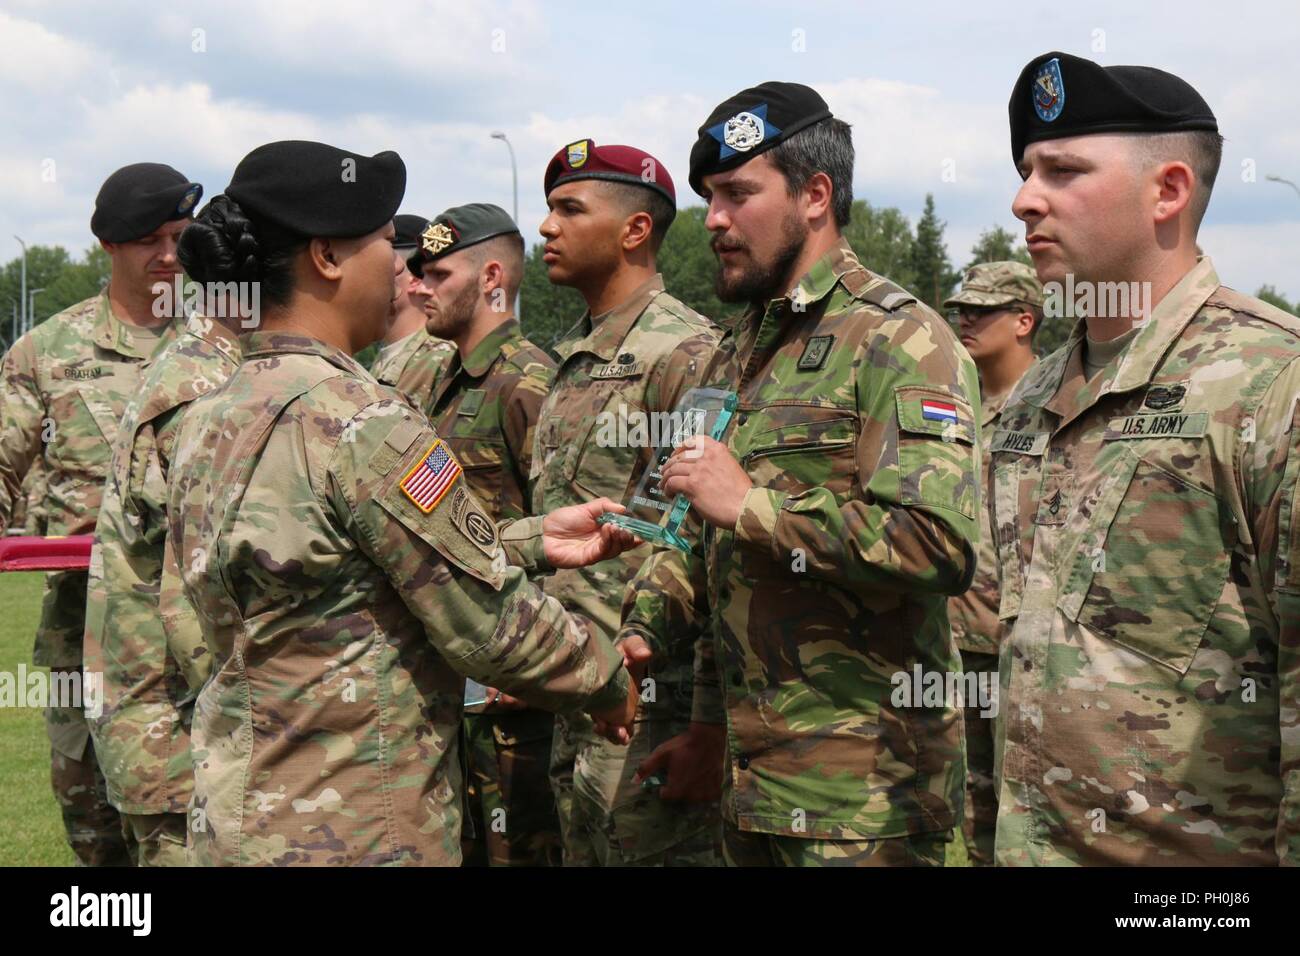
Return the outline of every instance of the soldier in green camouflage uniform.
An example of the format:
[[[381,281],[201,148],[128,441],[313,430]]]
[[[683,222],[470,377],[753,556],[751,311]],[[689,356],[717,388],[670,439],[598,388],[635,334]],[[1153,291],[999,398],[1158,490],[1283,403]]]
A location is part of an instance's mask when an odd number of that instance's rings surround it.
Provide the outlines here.
[[[149,357],[173,338],[178,323],[154,315],[153,286],[178,274],[174,243],[202,189],[171,168],[157,164],[135,164],[116,171],[102,186],[90,227],[113,259],[110,283],[105,291],[50,318],[14,343],[0,370],[0,535],[6,530],[26,474],[39,457],[43,462],[46,485],[45,535],[75,535],[93,532],[119,420],[138,387]],[[122,865],[130,861],[118,813],[109,802],[82,707],[51,704],[44,715],[51,744],[52,782],[70,845],[81,864]],[[48,574],[33,661],[57,674],[81,674],[87,578],[83,571]]]
[[[1191,86],[1169,73],[1142,67],[1105,67],[1061,53],[1048,53],[1028,63],[1011,95],[1012,153],[1025,182],[1013,203],[1051,304],[1071,282],[1080,318],[1066,344],[1033,367],[1009,399],[993,441],[991,519],[998,536],[1002,619],[1011,630],[1001,650],[1002,699],[998,721],[999,811],[996,850],[998,865],[1294,865],[1300,861],[1300,502],[1300,319],[1222,285],[1209,259],[1198,255],[1196,236],[1219,162],[1222,139],[1210,108]],[[1133,281],[1136,299],[1105,291],[1100,284]]]
[[[534,511],[538,513],[600,495],[625,502],[651,459],[653,448],[604,445],[600,437],[609,422],[635,425],[638,416],[671,412],[685,392],[698,384],[720,335],[716,326],[668,294],[655,270],[654,253],[675,212],[675,193],[666,170],[644,152],[625,146],[598,147],[586,139],[559,150],[544,178],[551,213],[541,227],[550,281],[578,287],[590,305],[573,335],[556,347],[562,361],[538,422],[538,446],[533,457]],[[630,749],[608,744],[585,719],[558,719],[551,771],[564,835],[566,865],[708,865],[718,862],[719,820],[716,800],[697,805],[666,801],[633,778],[636,765],[657,746],[684,730],[689,720],[693,633],[685,630],[666,635],[657,645]],[[651,551],[648,544],[603,563],[550,576],[544,590],[607,636],[616,635],[624,589]],[[591,263],[591,250],[615,247],[621,238],[622,258],[613,263]],[[648,167],[656,174],[648,183],[641,175]],[[629,232],[639,240],[629,250]]]
[[[961,655],[966,696],[964,706],[967,775],[962,833],[971,865],[992,866],[997,812],[997,794],[993,774],[998,652],[1003,631],[998,617],[997,553],[988,523],[988,508],[980,508],[980,543],[975,576],[969,591],[949,599],[949,615],[953,636]],[[1042,318],[1042,288],[1032,268],[1018,261],[976,264],[966,270],[960,292],[943,303],[945,308],[956,311],[960,338],[979,370],[982,412],[980,438],[982,454],[987,458],[992,437],[1010,390],[1034,361],[1032,341]]]
[[[673,454],[661,472],[664,492],[685,494],[707,526],[694,552],[660,551],[642,568],[628,596],[621,638],[653,642],[686,629],[704,630],[698,648],[690,732],[659,749],[639,770],[721,784],[726,859],[732,865],[941,865],[960,811],[964,773],[962,721],[956,701],[920,702],[898,696],[898,683],[916,669],[941,675],[961,672],[944,596],[964,591],[972,578],[978,524],[978,387],[974,367],[943,320],[908,293],[863,267],[839,233],[850,217],[853,149],[849,131],[810,87],[774,81],[743,92],[720,105],[700,129],[691,164],[691,185],[710,202],[707,223],[720,256],[719,296],[754,304],[728,327],[708,382],[738,392],[738,413],[723,443],[697,437]]]
[[[191,827],[196,862],[212,864],[458,864],[461,782],[456,741],[466,674],[554,708],[588,707],[627,728],[637,701],[618,650],[533,587],[505,553],[530,564],[574,564],[615,554],[630,541],[594,524],[601,502],[498,529],[466,487],[461,466],[422,416],[350,358],[382,334],[394,293],[391,216],[404,190],[405,166],[394,152],[365,157],[321,144],[294,141],[261,146],[240,162],[225,194],[214,199],[190,228],[196,236],[186,269],[202,282],[238,280],[248,261],[229,254],[257,235],[263,326],[245,339],[243,363],[224,388],[195,402],[184,417],[169,480],[169,530],[187,598],[213,655],[212,675],[198,696],[192,725],[196,800]],[[337,171],[345,160],[355,165],[356,181],[341,181]]]
[[[201,641],[190,640],[193,652],[176,659],[171,656],[159,606],[166,533],[166,480],[183,411],[195,398],[220,386],[239,364],[238,336],[221,321],[193,315],[180,335],[154,359],[123,417],[113,453],[95,532],[86,610],[85,667],[103,675],[103,712],[90,726],[98,759],[107,783],[109,800],[122,814],[139,865],[185,865],[186,808],[193,792],[190,729],[194,698],[207,673],[209,657]],[[227,320],[238,330],[239,317]]]
[[[531,504],[528,489],[535,425],[554,372],[555,361],[522,335],[518,321],[510,314],[523,272],[523,239],[510,216],[494,204],[472,204],[449,209],[428,223],[425,242],[409,259],[409,270],[422,272],[429,331],[440,339],[453,341],[456,351],[423,409],[465,470],[466,484],[496,523],[527,517]],[[464,723],[470,806],[462,841],[467,864],[558,866],[561,852],[558,821],[548,779],[554,718],[549,712],[496,699],[481,712],[466,714]],[[400,377],[395,387],[407,391]]]
[[[426,408],[431,399],[438,380],[455,353],[453,344],[426,332],[425,304],[429,297],[421,282],[421,274],[413,267],[410,272],[400,277],[405,286],[399,294],[394,322],[380,344],[379,351],[369,371],[381,383],[399,388],[416,408]],[[400,215],[393,220],[398,237],[394,243],[394,252],[406,262],[418,247],[419,235],[427,225],[427,221],[418,216]]]

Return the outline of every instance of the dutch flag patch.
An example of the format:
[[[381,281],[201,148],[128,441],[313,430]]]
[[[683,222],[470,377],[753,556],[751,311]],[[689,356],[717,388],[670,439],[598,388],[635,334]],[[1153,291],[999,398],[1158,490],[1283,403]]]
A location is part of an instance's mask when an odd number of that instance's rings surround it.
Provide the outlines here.
[[[922,418],[926,420],[940,421],[954,424],[958,422],[957,410],[954,404],[934,400],[924,399],[921,402]]]

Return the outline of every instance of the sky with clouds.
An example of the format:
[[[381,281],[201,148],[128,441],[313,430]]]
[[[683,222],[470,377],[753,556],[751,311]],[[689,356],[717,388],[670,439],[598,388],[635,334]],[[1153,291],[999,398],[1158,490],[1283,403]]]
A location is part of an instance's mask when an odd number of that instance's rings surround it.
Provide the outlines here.
[[[1219,180],[1201,235],[1226,284],[1251,292],[1265,282],[1300,300],[1300,195],[1266,175],[1300,181],[1300,9],[1293,0],[1265,2],[1089,3],[1085,12],[1072,4],[689,0],[636,3],[403,0],[232,0],[223,3],[0,0],[0,260],[19,254],[13,235],[80,251],[93,242],[87,225],[97,187],[111,170],[136,160],[168,162],[217,195],[241,156],[264,141],[315,138],[366,154],[396,148],[409,166],[405,211],[426,215],[472,200],[511,205],[511,169],[506,147],[489,133],[504,130],[518,155],[521,227],[531,242],[545,210],[540,180],[554,150],[579,138],[636,144],[658,156],[676,178],[682,203],[697,202],[684,179],[694,132],[716,103],[740,89],[770,78],[814,85],[856,132],[855,196],[918,216],[926,193],[934,193],[954,263],[963,264],[978,233],[995,223],[1024,234],[1009,209],[1018,181],[1009,152],[1006,104],[1012,83],[1028,59],[1054,48],[1109,64],[1140,63],[1168,69],[1193,83],[1214,109],[1227,142]]]

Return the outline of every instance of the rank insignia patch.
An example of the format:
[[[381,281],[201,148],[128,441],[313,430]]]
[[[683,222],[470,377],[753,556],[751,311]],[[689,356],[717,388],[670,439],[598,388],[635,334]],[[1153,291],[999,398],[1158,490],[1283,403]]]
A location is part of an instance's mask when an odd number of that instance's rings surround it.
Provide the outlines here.
[[[423,250],[431,255],[437,255],[456,241],[459,237],[454,228],[448,223],[430,223],[421,235]]]
[[[1060,116],[1064,105],[1065,94],[1059,59],[1054,57],[1040,65],[1035,75],[1032,91],[1035,110],[1039,118],[1045,122],[1052,122]]]
[[[401,489],[420,510],[426,514],[432,511],[462,473],[461,467],[448,450],[444,442],[440,439],[432,444],[420,462],[403,479],[400,485]]]
[[[823,366],[833,344],[834,336],[830,335],[811,336],[797,364],[797,368],[802,371],[819,369]]]

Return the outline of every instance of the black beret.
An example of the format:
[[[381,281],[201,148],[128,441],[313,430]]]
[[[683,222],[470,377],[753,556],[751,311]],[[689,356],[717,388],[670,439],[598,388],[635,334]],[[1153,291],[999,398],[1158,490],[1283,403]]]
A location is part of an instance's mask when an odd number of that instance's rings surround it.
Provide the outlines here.
[[[241,159],[225,193],[254,218],[266,220],[286,230],[307,237],[354,237],[368,234],[392,220],[405,192],[406,168],[398,153],[389,150],[368,157],[321,143],[305,141],[281,141],[260,146]]]
[[[420,244],[407,261],[408,269],[415,274],[421,274],[423,265],[487,240],[505,234],[520,234],[514,220],[501,207],[486,203],[473,203],[448,209],[427,223],[420,234]]]
[[[569,181],[595,179],[627,183],[656,191],[676,207],[675,186],[665,166],[648,153],[635,147],[620,145],[598,146],[589,138],[569,144],[557,151],[548,165],[544,178],[544,193],[548,196],[556,186]]]
[[[171,166],[154,163],[138,163],[122,167],[109,176],[99,190],[90,224],[92,233],[101,240],[108,242],[127,242],[149,235],[165,223],[190,216],[202,195],[202,186],[189,180]]]
[[[1013,161],[1019,163],[1026,145],[1036,141],[1090,134],[1124,132],[1173,132],[1193,130],[1218,131],[1216,119],[1206,102],[1190,84],[1173,74],[1148,66],[1102,66],[1089,60],[1056,51],[1037,56],[1022,71],[1010,96],[1009,112]]]
[[[413,249],[417,247],[420,234],[428,222],[427,218],[409,214],[400,214],[394,217],[394,223],[396,235],[392,243],[395,249]]]
[[[832,116],[828,106],[816,91],[804,85],[789,82],[769,81],[741,92],[719,104],[700,128],[690,155],[689,182],[692,188],[702,196],[702,177],[737,167],[803,129]]]

